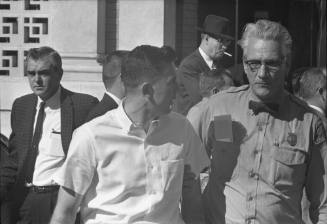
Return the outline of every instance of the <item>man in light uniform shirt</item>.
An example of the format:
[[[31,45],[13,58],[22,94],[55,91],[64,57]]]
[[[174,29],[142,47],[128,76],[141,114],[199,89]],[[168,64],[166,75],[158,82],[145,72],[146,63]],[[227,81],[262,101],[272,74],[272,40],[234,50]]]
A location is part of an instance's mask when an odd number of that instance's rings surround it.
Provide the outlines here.
[[[197,135],[189,122],[183,116],[169,111],[176,91],[175,72],[171,60],[163,53],[162,49],[153,46],[143,45],[136,48],[129,53],[122,66],[122,80],[126,89],[126,96],[117,109],[112,110],[101,116],[92,120],[76,130],[70,147],[69,154],[60,174],[54,180],[61,185],[57,205],[51,223],[73,223],[76,211],[80,205],[82,222],[88,224],[113,223],[117,224],[136,223],[163,224],[204,223],[202,211],[199,182],[199,172],[208,165],[208,158]],[[181,211],[179,206],[181,198]]]
[[[290,63],[292,40],[287,30],[280,24],[266,20],[259,20],[255,23],[247,24],[240,43],[243,49],[243,65],[250,84],[236,88],[231,88],[210,98],[194,126],[205,145],[206,149],[212,149],[211,171],[208,184],[204,194],[204,208],[208,224],[224,223],[229,224],[302,224],[301,203],[303,188],[306,192],[310,203],[310,216],[313,223],[326,224],[327,220],[327,147],[325,131],[321,120],[306,104],[283,89],[284,81],[289,69]]]

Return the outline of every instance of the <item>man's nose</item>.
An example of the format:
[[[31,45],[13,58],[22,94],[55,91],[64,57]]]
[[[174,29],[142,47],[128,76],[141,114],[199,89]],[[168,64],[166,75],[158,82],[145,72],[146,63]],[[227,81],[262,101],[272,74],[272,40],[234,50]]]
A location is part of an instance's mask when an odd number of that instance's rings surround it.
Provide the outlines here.
[[[34,78],[36,82],[41,82],[42,81],[41,76],[41,74],[40,76],[37,72],[34,77]]]
[[[258,72],[257,76],[261,78],[265,78],[268,74],[268,72],[266,67],[263,63],[258,70]]]

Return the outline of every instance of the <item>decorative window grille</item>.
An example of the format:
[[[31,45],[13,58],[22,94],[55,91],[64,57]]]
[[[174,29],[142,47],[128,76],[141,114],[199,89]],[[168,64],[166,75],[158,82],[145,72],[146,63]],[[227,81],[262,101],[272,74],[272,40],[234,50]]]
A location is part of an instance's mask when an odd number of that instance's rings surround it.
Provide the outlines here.
[[[0,76],[21,77],[24,75],[24,58],[28,49],[45,45],[48,45],[49,41],[49,26],[50,22],[49,13],[48,0],[0,0]]]

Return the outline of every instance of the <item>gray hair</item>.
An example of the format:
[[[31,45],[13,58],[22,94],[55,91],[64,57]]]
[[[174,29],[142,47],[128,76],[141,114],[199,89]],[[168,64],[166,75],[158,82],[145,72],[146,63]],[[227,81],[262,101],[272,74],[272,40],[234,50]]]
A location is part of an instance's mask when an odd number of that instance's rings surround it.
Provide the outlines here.
[[[243,51],[243,54],[246,56],[248,43],[250,38],[256,38],[264,40],[270,40],[277,41],[281,44],[282,48],[282,53],[285,58],[290,57],[291,53],[292,43],[292,39],[289,33],[286,28],[279,23],[267,20],[261,19],[263,20],[259,20],[255,23],[248,23],[245,27],[242,37],[242,39],[238,41],[238,44],[242,47]]]
[[[305,71],[302,76],[299,82],[299,91],[298,95],[304,99],[309,99],[315,95],[317,91],[321,88],[326,90],[326,76],[323,71],[323,68],[314,67]]]

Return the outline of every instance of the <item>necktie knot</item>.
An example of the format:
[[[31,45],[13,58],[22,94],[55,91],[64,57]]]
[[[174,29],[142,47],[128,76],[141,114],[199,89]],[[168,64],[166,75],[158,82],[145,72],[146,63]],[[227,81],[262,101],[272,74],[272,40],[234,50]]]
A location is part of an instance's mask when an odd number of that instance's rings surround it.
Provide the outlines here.
[[[39,111],[42,110],[44,110],[45,106],[45,102],[43,100],[39,105]]]
[[[261,112],[276,113],[277,113],[279,109],[279,105],[275,103],[266,103],[258,102],[251,100],[249,102],[249,109],[251,109],[255,115]]]

